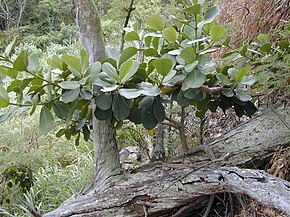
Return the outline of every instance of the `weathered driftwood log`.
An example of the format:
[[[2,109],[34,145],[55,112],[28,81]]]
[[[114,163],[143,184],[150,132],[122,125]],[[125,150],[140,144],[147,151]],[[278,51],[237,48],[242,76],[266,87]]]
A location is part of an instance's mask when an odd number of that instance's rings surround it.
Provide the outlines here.
[[[243,168],[257,168],[267,161],[279,146],[289,146],[290,140],[290,111],[289,107],[277,111],[271,110],[241,125],[222,136],[215,141],[207,145],[213,152],[216,158],[211,160],[205,154],[201,155],[194,150],[188,155],[178,158],[169,160],[165,163],[156,163],[148,165],[131,172],[115,177],[115,181],[110,188],[98,193],[92,191],[84,195],[80,195],[68,201],[52,212],[45,214],[44,216],[133,216],[184,216],[206,205],[208,200],[208,195],[224,192],[242,193],[250,196],[262,204],[282,210],[290,216],[290,183],[272,176],[262,171],[251,169],[239,169]]]

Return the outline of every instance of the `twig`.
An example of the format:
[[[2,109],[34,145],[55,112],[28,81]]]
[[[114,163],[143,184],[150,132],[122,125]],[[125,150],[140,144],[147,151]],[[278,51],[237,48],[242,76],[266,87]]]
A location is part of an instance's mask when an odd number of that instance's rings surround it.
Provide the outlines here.
[[[207,205],[207,208],[204,214],[203,213],[203,217],[208,217],[214,201],[215,195],[216,194],[211,194],[213,195],[210,195],[209,201]]]
[[[127,13],[127,15],[125,19],[124,28],[127,27],[131,16],[132,11],[136,10],[135,9],[133,6],[134,4],[134,0],[131,0],[131,1],[130,5],[128,9],[126,9]],[[122,51],[124,47],[124,37],[126,33],[125,29],[124,31],[123,29],[121,40],[122,40],[121,42],[121,46],[120,51]]]

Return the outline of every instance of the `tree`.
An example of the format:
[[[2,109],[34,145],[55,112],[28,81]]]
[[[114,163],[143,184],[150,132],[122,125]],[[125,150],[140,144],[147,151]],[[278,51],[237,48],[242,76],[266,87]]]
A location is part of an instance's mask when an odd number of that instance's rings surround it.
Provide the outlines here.
[[[37,55],[22,51],[14,61],[9,59],[13,43],[8,47],[1,60],[6,61],[7,65],[1,65],[1,73],[9,77],[13,80],[6,89],[0,86],[0,106],[5,108],[9,105],[25,107],[31,105],[33,114],[37,105],[41,105],[40,122],[40,128],[43,133],[47,133],[53,126],[54,119],[52,111],[58,119],[63,120],[68,124],[66,128],[60,130],[56,135],[60,136],[65,135],[68,139],[76,135],[76,145],[79,141],[82,132],[86,141],[90,138],[90,126],[93,125],[93,134],[96,164],[96,177],[88,192],[88,196],[96,191],[100,193],[106,190],[113,182],[115,178],[119,180],[120,168],[118,150],[115,138],[114,124],[122,124],[123,120],[128,118],[136,124],[143,124],[145,128],[150,129],[163,122],[166,117],[163,102],[170,100],[176,101],[181,107],[182,112],[186,106],[194,105],[197,109],[196,116],[203,117],[208,109],[215,111],[218,106],[225,110],[233,106],[238,116],[247,115],[252,116],[256,110],[255,106],[250,101],[250,95],[244,92],[245,88],[255,83],[255,77],[246,74],[250,71],[249,67],[237,69],[232,66],[225,66],[221,68],[214,67],[213,62],[207,59],[205,54],[213,52],[224,46],[229,45],[230,38],[223,39],[226,31],[225,27],[214,23],[219,11],[217,7],[212,7],[203,13],[200,4],[193,4],[189,3],[183,11],[187,16],[174,17],[175,25],[167,27],[163,19],[158,15],[153,15],[147,18],[148,32],[144,37],[135,25],[124,36],[125,41],[144,43],[143,53],[147,59],[143,62],[138,62],[135,58],[138,52],[136,46],[127,47],[120,54],[109,49],[106,56],[100,21],[93,0],[74,0],[74,12],[81,38],[88,52],[83,49],[78,57],[66,54],[59,57],[54,55],[49,62],[51,67],[58,68],[61,72],[53,78],[51,71],[43,72],[39,67],[39,61]],[[10,99],[8,92],[15,92],[17,96],[17,103]],[[167,119],[177,125],[184,136],[182,119],[180,123]],[[188,153],[188,145],[184,141],[183,151]],[[18,75],[23,72],[30,76],[24,78]],[[11,110],[3,116],[8,116],[15,110]],[[217,72],[211,73],[214,68]]]

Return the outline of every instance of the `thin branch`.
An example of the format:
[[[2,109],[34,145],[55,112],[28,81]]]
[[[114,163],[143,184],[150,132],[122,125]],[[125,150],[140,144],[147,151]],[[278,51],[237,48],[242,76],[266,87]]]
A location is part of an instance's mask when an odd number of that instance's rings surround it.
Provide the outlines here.
[[[176,129],[179,129],[181,125],[181,123],[176,121],[176,120],[173,119],[169,117],[165,117],[165,121],[166,120],[171,123],[175,125],[176,127],[177,125]]]
[[[135,7],[133,7],[134,3],[134,0],[131,0],[131,1],[130,5],[128,9],[126,9],[127,13],[127,15],[125,19],[124,27],[123,28],[127,27],[131,16],[132,11],[136,10],[135,9]],[[120,51],[122,51],[124,47],[124,37],[126,33],[125,29],[124,31],[123,29],[121,40],[122,40],[121,42],[121,46]]]

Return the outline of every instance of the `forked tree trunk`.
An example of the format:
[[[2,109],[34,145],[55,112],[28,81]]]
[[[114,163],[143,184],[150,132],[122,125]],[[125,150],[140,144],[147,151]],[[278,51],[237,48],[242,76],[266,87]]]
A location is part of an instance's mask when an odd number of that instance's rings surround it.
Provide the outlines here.
[[[99,191],[104,190],[111,180],[110,178],[119,173],[120,171],[119,154],[115,135],[115,131],[113,123],[111,120],[105,121],[98,121],[94,116],[93,125],[93,133],[94,151],[96,166],[96,174],[95,179],[90,190]],[[89,55],[89,59],[90,65],[96,61],[104,59],[106,56],[105,47],[101,25],[97,10],[93,0],[73,0],[73,4],[74,6],[73,11],[78,28],[81,39]]]
[[[198,149],[192,150],[191,154],[174,159],[170,159],[165,163],[154,163],[130,172],[130,174],[124,174],[121,181],[116,183],[109,189],[98,194],[81,195],[64,204],[53,212],[43,215],[47,217],[70,216],[122,216],[127,217],[132,216],[159,216],[199,216],[203,213],[192,215],[196,210],[204,207],[207,203],[209,195],[224,192],[240,193],[248,195],[264,205],[282,210],[290,216],[290,183],[270,175],[262,171],[251,169],[240,169],[236,167],[247,168],[258,168],[270,159],[277,148],[289,147],[290,141],[290,111],[289,107],[279,111],[271,110],[241,125],[222,136],[215,141],[206,145],[215,153],[216,159],[210,160],[207,156],[196,153]]]

